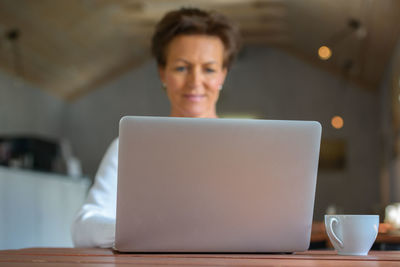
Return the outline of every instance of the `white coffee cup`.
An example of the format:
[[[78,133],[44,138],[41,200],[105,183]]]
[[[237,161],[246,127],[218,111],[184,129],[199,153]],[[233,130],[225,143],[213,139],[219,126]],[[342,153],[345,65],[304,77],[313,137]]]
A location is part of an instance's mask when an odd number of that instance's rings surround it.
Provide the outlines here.
[[[379,215],[325,215],[325,226],[328,236],[339,255],[367,255],[375,240],[378,233],[379,223]]]

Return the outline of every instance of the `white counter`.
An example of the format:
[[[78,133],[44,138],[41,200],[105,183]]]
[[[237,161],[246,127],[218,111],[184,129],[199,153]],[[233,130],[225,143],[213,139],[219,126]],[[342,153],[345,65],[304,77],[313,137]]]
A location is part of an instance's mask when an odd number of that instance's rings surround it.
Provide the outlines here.
[[[85,200],[87,191],[90,184],[88,179],[76,179],[61,175],[0,167],[0,249],[8,249],[43,246],[50,247],[68,247],[72,246],[72,242],[70,232],[70,228],[74,215]]]

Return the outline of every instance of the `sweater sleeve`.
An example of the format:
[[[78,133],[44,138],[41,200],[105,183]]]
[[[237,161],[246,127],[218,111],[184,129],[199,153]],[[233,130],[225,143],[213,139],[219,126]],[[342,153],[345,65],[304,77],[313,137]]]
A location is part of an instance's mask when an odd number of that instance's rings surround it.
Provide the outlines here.
[[[118,158],[118,139],[114,139],[103,158],[95,178],[94,184],[89,191],[87,200],[78,212],[75,220],[72,226],[72,239],[76,247],[101,247],[105,248],[113,246],[115,238],[116,204],[117,182]]]

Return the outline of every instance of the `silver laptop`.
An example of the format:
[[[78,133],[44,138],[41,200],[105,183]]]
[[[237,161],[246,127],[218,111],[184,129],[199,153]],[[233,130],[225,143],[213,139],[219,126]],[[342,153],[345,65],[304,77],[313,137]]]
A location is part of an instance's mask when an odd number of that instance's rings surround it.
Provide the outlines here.
[[[161,117],[123,117],[120,122],[118,184],[115,250],[126,252],[291,252],[307,250],[309,246],[312,222],[321,132],[320,123],[311,121],[285,121],[238,119],[205,119]]]

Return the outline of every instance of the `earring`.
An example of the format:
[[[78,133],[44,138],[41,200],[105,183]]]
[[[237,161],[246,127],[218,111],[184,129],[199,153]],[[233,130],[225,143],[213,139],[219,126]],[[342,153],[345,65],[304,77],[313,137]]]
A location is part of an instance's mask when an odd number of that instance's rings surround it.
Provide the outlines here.
[[[220,85],[219,88],[219,90],[222,90],[223,89],[223,85]]]
[[[166,84],[164,83],[162,83],[162,89],[166,90]]]

